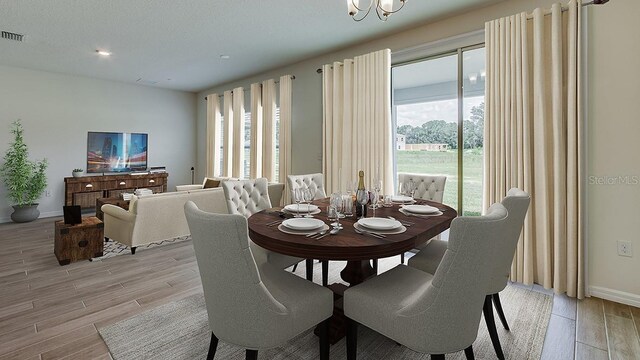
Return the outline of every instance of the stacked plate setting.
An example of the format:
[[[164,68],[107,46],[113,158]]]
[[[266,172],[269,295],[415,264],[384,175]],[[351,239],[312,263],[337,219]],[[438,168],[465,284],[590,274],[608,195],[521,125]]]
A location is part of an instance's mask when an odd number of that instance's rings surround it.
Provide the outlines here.
[[[310,215],[314,215],[320,213],[320,210],[318,206],[311,204],[289,204],[284,207],[284,211],[291,214]]]
[[[393,203],[400,204],[411,204],[415,203],[415,201],[412,197],[408,196],[400,195],[393,195],[395,196],[391,196],[391,200]]]
[[[307,234],[324,230],[327,230],[329,227],[323,221],[313,218],[291,218],[283,221],[278,227],[279,230],[286,233],[298,235]]]
[[[417,205],[411,204],[409,205],[405,205],[401,206],[400,211],[401,212],[406,215],[427,217],[430,216],[435,216],[442,215],[442,212],[437,208],[432,206],[426,205]]]
[[[406,227],[405,227],[398,221],[394,219],[375,217],[370,218],[362,218],[355,223],[354,222],[354,226],[357,230],[382,234],[398,234],[406,231]]]

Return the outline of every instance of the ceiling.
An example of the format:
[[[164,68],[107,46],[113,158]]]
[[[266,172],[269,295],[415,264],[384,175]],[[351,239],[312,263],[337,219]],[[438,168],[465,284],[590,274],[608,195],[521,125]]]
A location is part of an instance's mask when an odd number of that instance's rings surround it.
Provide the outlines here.
[[[404,9],[384,23],[372,15],[358,24],[346,14],[346,0],[49,0],[0,0],[0,30],[25,34],[25,43],[0,39],[0,65],[12,66],[119,81],[194,92],[219,84],[295,62],[350,45],[360,41],[366,41],[450,15],[504,0],[408,0]],[[96,54],[96,48],[112,51],[113,55],[105,59]],[[219,55],[229,55],[231,59],[223,60]]]

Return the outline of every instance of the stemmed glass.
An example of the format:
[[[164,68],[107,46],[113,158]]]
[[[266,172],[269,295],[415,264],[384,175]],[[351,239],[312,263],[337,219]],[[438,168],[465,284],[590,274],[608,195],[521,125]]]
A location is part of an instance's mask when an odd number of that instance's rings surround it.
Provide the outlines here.
[[[309,188],[305,188],[302,192],[302,197],[303,201],[307,206],[307,212],[304,217],[310,218],[314,217],[310,214],[310,204],[312,200],[313,200],[315,196],[315,192],[313,191]]]
[[[366,205],[368,203],[369,199],[369,195],[368,191],[364,190],[365,191],[359,191],[357,194],[357,199],[358,204],[360,204],[362,208],[362,216],[364,219],[365,215]]]
[[[300,214],[300,204],[303,200],[303,196],[302,189],[298,188],[296,188],[292,190],[292,198],[297,205],[297,214],[293,216],[297,218],[301,217]]]
[[[334,228],[338,229],[342,229],[342,227],[339,220],[342,212],[344,208],[342,199],[342,195],[339,193],[333,193],[330,198],[330,208],[331,208],[335,209],[336,215],[336,222],[331,224]]]

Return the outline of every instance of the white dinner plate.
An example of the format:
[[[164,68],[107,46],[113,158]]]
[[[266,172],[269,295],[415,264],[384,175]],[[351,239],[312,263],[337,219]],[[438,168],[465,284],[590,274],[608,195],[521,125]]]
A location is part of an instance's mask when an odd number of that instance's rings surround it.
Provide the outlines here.
[[[299,207],[299,211],[298,209],[298,205],[296,204],[289,204],[284,207],[284,211],[285,210],[292,213],[297,213],[298,211],[301,213],[306,213],[313,212],[319,209],[318,206],[311,204],[300,204]]]
[[[290,229],[281,224],[278,226],[278,230],[284,233],[294,235],[307,235],[312,234],[323,231],[327,231],[331,228],[326,224],[325,223],[323,227],[317,229],[309,230],[304,230],[302,231]]]
[[[358,224],[366,228],[376,230],[390,230],[398,228],[403,225],[398,221],[387,218],[371,217],[372,218],[363,218],[357,221]]]
[[[302,231],[307,230],[311,230],[323,227],[326,224],[322,221],[314,218],[293,218],[282,221],[282,225],[290,229]]]
[[[440,211],[438,208],[432,206],[426,205],[405,205],[401,208],[408,212],[416,214],[431,214],[436,213]]]
[[[410,203],[414,201],[414,200],[412,197],[408,196],[399,195],[395,195],[390,197],[392,202],[401,203]]]

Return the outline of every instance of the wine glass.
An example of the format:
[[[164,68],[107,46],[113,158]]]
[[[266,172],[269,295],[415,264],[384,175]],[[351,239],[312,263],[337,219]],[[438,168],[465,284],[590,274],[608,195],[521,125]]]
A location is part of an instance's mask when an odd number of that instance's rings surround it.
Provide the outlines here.
[[[293,216],[297,218],[300,217],[300,202],[303,201],[302,189],[298,188],[296,188],[292,190],[292,198],[297,205],[297,211],[296,215]]]
[[[336,206],[330,205],[327,208],[327,216],[328,220],[332,223],[330,224],[335,227],[339,218],[338,214],[335,207]]]
[[[340,223],[340,218],[345,216],[344,215],[343,213],[344,209],[344,205],[341,194],[340,193],[340,197],[336,199],[336,201],[334,205],[336,210],[337,216],[337,224],[336,229],[343,229],[343,227]]]
[[[304,217],[310,218],[314,217],[310,214],[310,204],[312,200],[313,200],[315,196],[315,192],[310,189],[311,188],[305,188],[302,192],[302,197],[305,204],[307,204],[307,212]]]
[[[371,209],[372,207],[373,212],[372,216],[375,217],[375,213],[377,208],[378,196],[378,191],[374,190],[370,192],[370,200],[372,204]]]
[[[375,198],[372,199],[372,207],[374,210],[378,207],[379,199],[379,195],[382,188],[382,181],[376,176],[373,181],[372,183],[372,187],[375,193]],[[375,210],[374,213],[375,215]]]
[[[362,215],[363,219],[365,217],[366,205],[369,201],[369,196],[368,191],[364,190],[362,191],[358,191],[357,195],[357,199],[358,204],[360,204],[362,208]]]
[[[330,224],[336,228],[341,228],[339,221],[340,215],[343,208],[342,203],[342,196],[341,194],[336,192],[331,195],[330,200],[330,207],[334,208],[336,212],[336,222]]]
[[[406,190],[405,187],[405,183],[403,182],[399,182],[398,185],[397,194],[400,196],[405,195]]]

